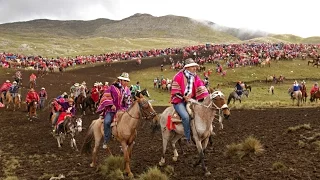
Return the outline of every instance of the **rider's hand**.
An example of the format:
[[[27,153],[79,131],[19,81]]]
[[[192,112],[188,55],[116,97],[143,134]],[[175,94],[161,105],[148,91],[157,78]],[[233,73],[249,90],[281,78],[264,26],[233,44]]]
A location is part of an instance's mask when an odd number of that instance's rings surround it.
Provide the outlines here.
[[[116,110],[116,109],[115,105],[112,105],[111,110]]]
[[[189,96],[183,96],[184,99],[187,103],[191,98]]]

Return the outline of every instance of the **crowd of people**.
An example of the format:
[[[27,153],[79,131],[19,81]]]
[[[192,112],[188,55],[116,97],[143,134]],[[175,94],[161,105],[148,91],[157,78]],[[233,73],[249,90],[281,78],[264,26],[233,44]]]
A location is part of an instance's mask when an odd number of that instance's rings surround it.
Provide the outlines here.
[[[189,57],[194,58],[195,62],[201,65],[206,62],[212,62],[220,60],[226,60],[228,67],[233,67],[239,65],[241,66],[258,64],[261,59],[271,58],[274,59],[287,59],[311,57],[319,57],[317,50],[320,48],[320,45],[308,44],[299,44],[267,43],[257,44],[254,43],[250,44],[221,44],[217,45],[213,44],[190,46],[178,48],[153,49],[144,51],[140,50],[123,52],[115,52],[96,55],[89,55],[85,56],[81,55],[73,57],[63,57],[49,58],[41,56],[29,56],[20,54],[8,53],[6,52],[0,53],[0,66],[5,68],[18,67],[50,68],[54,67],[63,68],[76,65],[100,62],[108,62],[126,60],[139,59],[149,57],[155,57],[167,55],[175,55],[182,54],[184,60]],[[181,62],[173,62],[173,58],[169,59],[170,64],[174,63],[173,66],[180,69],[184,66]]]

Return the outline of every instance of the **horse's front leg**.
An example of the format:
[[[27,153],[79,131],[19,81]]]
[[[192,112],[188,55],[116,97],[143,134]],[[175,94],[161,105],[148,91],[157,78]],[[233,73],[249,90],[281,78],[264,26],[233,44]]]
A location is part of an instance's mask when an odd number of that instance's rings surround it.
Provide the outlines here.
[[[79,151],[76,144],[75,136],[75,132],[72,132],[71,135],[72,136],[71,141],[71,148],[75,148],[76,151]]]
[[[170,133],[166,128],[162,133],[163,146],[163,150],[161,159],[159,163],[160,166],[163,166],[165,163],[165,156],[167,145],[170,137]]]
[[[130,159],[128,150],[128,146],[127,146],[126,142],[121,142],[123,152],[124,156],[125,164],[125,170],[128,175],[129,178],[133,178],[133,173],[131,172],[130,165]]]

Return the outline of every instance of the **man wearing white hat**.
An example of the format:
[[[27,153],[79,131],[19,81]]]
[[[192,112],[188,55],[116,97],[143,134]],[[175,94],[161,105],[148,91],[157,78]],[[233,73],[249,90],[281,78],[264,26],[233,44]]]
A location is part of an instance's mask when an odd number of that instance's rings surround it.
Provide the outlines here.
[[[111,123],[117,111],[121,110],[125,111],[126,110],[130,107],[131,103],[130,96],[130,91],[128,87],[128,82],[130,81],[129,76],[129,74],[124,72],[118,77],[118,81],[111,85],[105,92],[102,97],[100,101],[100,103],[97,109],[97,112],[101,112],[104,119],[104,138],[103,149],[107,148],[107,143],[109,142],[111,135]]]
[[[14,98],[18,96],[19,86],[18,86],[16,81],[14,81],[12,85],[10,87],[9,91],[12,96],[12,98]]]
[[[190,58],[185,60],[185,64],[183,69],[178,72],[173,78],[172,82],[171,95],[171,102],[175,110],[179,115],[181,117],[185,135],[187,140],[187,145],[190,146],[191,135],[190,124],[190,117],[188,113],[186,108],[186,104],[191,98],[200,101],[209,95],[207,88],[204,86],[203,82],[197,74],[196,76],[196,71],[199,66],[193,59]]]
[[[40,102],[39,106],[40,104],[40,109],[43,109],[45,104],[45,100],[46,102],[48,95],[47,97],[47,93],[44,87],[42,87],[38,94],[39,94]]]

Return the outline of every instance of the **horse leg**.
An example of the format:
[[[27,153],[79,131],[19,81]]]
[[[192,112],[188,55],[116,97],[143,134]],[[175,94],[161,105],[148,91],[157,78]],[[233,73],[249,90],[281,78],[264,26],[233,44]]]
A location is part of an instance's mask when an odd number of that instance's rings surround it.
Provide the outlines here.
[[[162,133],[163,146],[163,150],[161,159],[159,163],[160,166],[163,166],[165,163],[165,156],[167,145],[170,137],[170,133],[166,128]]]
[[[97,158],[98,148],[103,135],[99,130],[99,132],[95,131],[94,134],[95,145],[94,145],[92,153],[92,164],[91,162],[90,167],[95,167],[97,163]]]
[[[73,137],[75,137],[75,133],[73,131],[71,134],[72,138],[71,139],[71,146],[73,149],[74,147],[76,151],[79,151],[77,147],[75,138]]]
[[[174,157],[173,155],[173,161],[175,161],[176,162],[178,158],[178,156],[179,156],[175,145],[177,141],[181,139],[182,135],[179,135],[177,134],[172,138],[171,143],[173,150]]]
[[[131,172],[130,165],[130,159],[128,150],[128,146],[127,146],[126,142],[121,142],[123,152],[124,156],[125,164],[125,170],[129,178],[133,178],[133,173]]]

